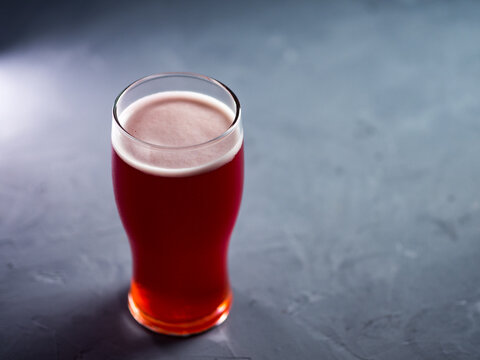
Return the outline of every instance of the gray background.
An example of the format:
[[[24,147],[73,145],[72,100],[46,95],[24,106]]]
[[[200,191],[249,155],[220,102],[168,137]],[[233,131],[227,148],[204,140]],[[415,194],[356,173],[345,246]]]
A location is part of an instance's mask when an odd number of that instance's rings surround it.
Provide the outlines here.
[[[395,359],[480,359],[480,166],[478,162],[480,151],[480,2],[466,1],[351,1],[325,2],[161,2],[4,2],[0,15],[0,359]],[[144,75],[168,71],[192,71],[215,77],[229,85],[242,101],[245,131],[246,171],[243,205],[230,246],[229,266],[236,299],[227,323],[202,335],[184,339],[155,335],[138,326],[127,312],[126,299],[131,263],[128,243],[115,209],[110,176],[110,125],[112,100],[128,83]]]

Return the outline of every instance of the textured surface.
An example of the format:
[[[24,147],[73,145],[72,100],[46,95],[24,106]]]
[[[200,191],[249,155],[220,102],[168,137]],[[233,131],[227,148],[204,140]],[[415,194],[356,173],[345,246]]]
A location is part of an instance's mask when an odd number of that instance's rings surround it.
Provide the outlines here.
[[[480,359],[480,140],[480,44],[480,3],[464,1],[350,1],[305,3],[211,2],[126,2],[35,5],[19,9],[8,5],[1,13],[0,60],[0,359],[364,359],[413,360]],[[230,247],[230,272],[236,298],[227,323],[202,335],[182,340],[154,335],[140,328],[127,313],[126,294],[130,273],[129,247],[115,208],[111,186],[109,158],[110,111],[115,95],[132,80],[148,74],[165,71],[192,71],[216,77],[233,88],[243,104],[246,145],[246,179],[242,209]]]

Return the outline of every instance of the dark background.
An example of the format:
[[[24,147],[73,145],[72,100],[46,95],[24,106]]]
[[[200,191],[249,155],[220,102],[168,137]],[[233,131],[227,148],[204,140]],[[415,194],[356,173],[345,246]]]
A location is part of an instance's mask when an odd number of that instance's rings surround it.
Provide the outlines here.
[[[480,152],[480,2],[471,1],[275,1],[164,1],[0,2],[0,359],[259,359],[408,360],[480,359],[480,166],[477,159]],[[234,90],[242,103],[245,132],[246,174],[242,208],[230,246],[230,273],[236,299],[227,323],[200,336],[183,339],[155,335],[138,326],[127,312],[126,296],[130,274],[129,246],[114,205],[109,165],[111,108],[115,97],[130,82],[148,74],[169,71],[191,71],[218,78]]]

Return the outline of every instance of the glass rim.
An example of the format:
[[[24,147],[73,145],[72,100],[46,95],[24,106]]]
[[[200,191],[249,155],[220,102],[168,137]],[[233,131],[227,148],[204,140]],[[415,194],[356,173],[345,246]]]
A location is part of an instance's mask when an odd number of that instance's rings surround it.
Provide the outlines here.
[[[239,100],[233,91],[227,86],[221,82],[213,78],[204,75],[188,72],[166,72],[162,73],[157,73],[140,78],[131,83],[121,91],[115,99],[112,111],[114,121],[123,134],[129,138],[143,145],[163,150],[188,150],[203,147],[219,141],[233,132],[240,122],[240,117],[241,109]],[[234,119],[230,126],[221,134],[213,138],[203,142],[191,145],[175,146],[162,145],[148,142],[140,139],[129,133],[122,125],[117,114],[118,107],[117,106],[121,98],[131,89],[143,83],[151,80],[166,77],[187,77],[201,79],[208,81],[224,89],[232,98],[235,104],[235,114]]]

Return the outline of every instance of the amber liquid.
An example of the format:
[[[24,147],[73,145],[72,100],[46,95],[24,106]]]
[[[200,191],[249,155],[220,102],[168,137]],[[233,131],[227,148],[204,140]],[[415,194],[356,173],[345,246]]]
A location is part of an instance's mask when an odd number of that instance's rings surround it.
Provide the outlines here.
[[[180,177],[159,176],[143,172],[125,162],[114,150],[112,151],[113,179],[116,200],[121,218],[129,238],[133,257],[133,276],[131,286],[131,297],[140,310],[147,315],[167,323],[190,323],[214,313],[217,308],[231,296],[227,268],[227,252],[229,239],[239,210],[243,185],[243,145],[232,160],[217,168],[203,173]]]

